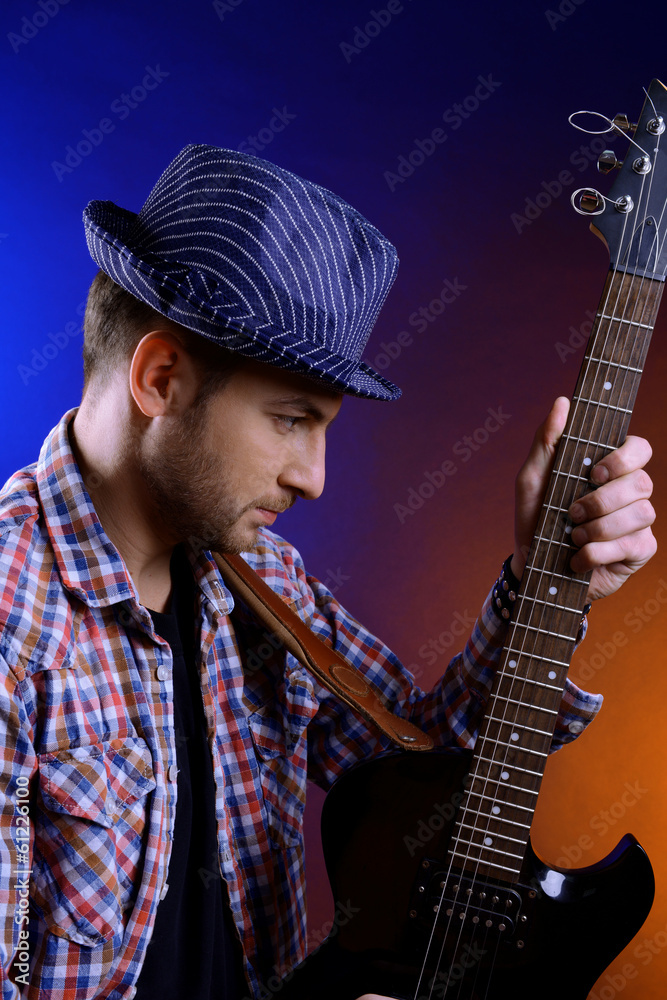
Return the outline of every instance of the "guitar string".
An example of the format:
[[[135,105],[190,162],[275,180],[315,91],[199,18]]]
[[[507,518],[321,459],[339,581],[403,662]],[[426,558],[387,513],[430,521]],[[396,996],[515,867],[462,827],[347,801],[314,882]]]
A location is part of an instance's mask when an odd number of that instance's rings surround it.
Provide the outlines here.
[[[617,295],[617,301],[611,311],[612,320],[608,320],[608,324],[605,336],[607,336],[612,327],[612,321],[614,320],[618,320],[618,326],[616,334],[616,343],[611,353],[612,358],[615,356],[615,352],[620,334],[622,324],[626,317],[617,316],[617,309],[618,301],[621,296],[622,288],[622,279],[618,284]],[[511,765],[507,764],[507,759],[509,751],[512,747],[503,741],[497,741],[492,738],[488,737],[486,739],[494,743],[498,743],[505,746],[505,759],[502,766],[505,765],[511,768]],[[584,377],[582,379],[582,388],[586,386],[587,376],[590,376],[590,370],[592,365],[590,355],[588,359],[585,363]],[[602,316],[606,315],[609,316],[608,307],[608,303],[611,292],[611,281],[607,296],[607,302],[602,304]],[[568,475],[569,477],[572,473],[572,468],[575,461],[578,461],[577,450],[576,445],[570,460],[570,469]],[[599,404],[586,402],[584,405],[584,415],[583,420],[586,421],[587,411],[590,411],[592,405],[599,408]],[[594,386],[596,380],[600,380],[601,373],[604,362],[602,362],[596,372],[592,381]],[[637,297],[633,303],[633,316],[636,323],[636,309],[637,301],[641,299],[641,297],[638,293]],[[606,385],[611,374],[610,366],[607,363],[606,370],[606,375],[604,376],[605,384]],[[522,695],[525,693],[526,681],[522,678]],[[486,832],[490,832],[490,815],[487,818],[487,828]],[[607,412],[604,412],[603,419],[603,426],[602,430],[604,431],[604,427],[607,417]],[[607,340],[605,340],[602,353],[602,359],[605,355],[605,349],[607,346]],[[628,377],[629,373],[626,367],[623,377],[624,381]],[[601,437],[604,441],[604,433],[600,434],[596,433],[596,438]],[[646,301],[642,309],[642,318],[644,318],[644,312],[646,308]],[[518,707],[515,711],[515,723],[518,712]],[[500,722],[499,726],[506,722],[505,718]],[[493,760],[493,750],[489,755]],[[644,278],[642,274],[641,284],[643,284]],[[567,449],[563,449],[563,453],[564,455]],[[543,571],[540,571],[540,575],[544,575]],[[624,308],[624,312],[627,306],[627,302]],[[644,178],[641,183],[643,187]],[[621,390],[621,397],[623,396],[623,392]],[[549,541],[549,548],[551,545],[551,541]],[[594,397],[594,393],[589,394]],[[542,617],[543,619],[544,612],[542,612]],[[574,411],[576,414],[576,405]],[[501,833],[501,839],[504,837]],[[553,489],[552,494],[556,491]],[[477,980],[477,976],[476,974],[475,980]],[[512,690],[512,685],[509,689]],[[529,569],[529,576],[530,574],[530,567]],[[623,386],[622,389],[626,387]],[[611,422],[613,423],[613,418]]]
[[[437,923],[439,912],[440,914],[440,906],[434,922],[434,930],[435,928],[435,923]],[[619,326],[617,332],[616,338],[618,339],[619,334],[621,326],[621,322],[619,322]],[[490,816],[487,816],[487,832],[489,829],[488,823],[490,822]],[[511,748],[508,744],[506,747],[506,755]],[[433,936],[433,932],[429,941],[429,949],[426,951],[430,950],[430,944]],[[627,217],[624,221],[624,230],[627,222]],[[418,984],[417,993],[420,985],[422,976],[420,976],[420,983]],[[618,293],[620,297],[621,285],[619,285],[619,289]],[[612,311],[615,315],[616,307],[615,305]],[[611,329],[611,321],[608,321],[609,323],[608,329]],[[522,682],[524,691],[525,689],[525,680]],[[444,889],[442,894],[441,901],[444,896],[445,891]],[[462,979],[458,990],[460,991],[462,984]],[[467,806],[465,811],[472,811]],[[603,313],[608,315],[605,307]],[[488,774],[485,784],[489,785],[488,784]],[[440,962],[439,960],[437,968],[439,971]],[[479,965],[476,974],[476,980],[479,970]],[[447,874],[450,875],[451,873],[451,862],[450,864],[450,872]],[[480,815],[480,811],[478,810],[476,815]],[[642,178],[642,185],[645,179],[646,178]],[[607,370],[609,374],[609,366],[607,366]],[[571,464],[574,460],[574,456],[571,460]],[[451,918],[450,916],[449,924],[451,925]],[[590,369],[590,358],[588,364]],[[587,407],[590,408],[590,404],[587,404]],[[460,835],[457,839],[457,841],[460,840]],[[479,861],[477,867],[479,871]],[[608,291],[608,299],[610,293]],[[507,721],[504,718],[503,722]],[[620,317],[617,318],[622,321]],[[604,418],[606,420],[606,413]],[[461,935],[459,933],[459,940]],[[432,992],[433,987],[432,985],[431,992]],[[469,907],[464,908],[467,910]],[[651,175],[651,181],[652,179],[652,173]],[[607,379],[604,381],[608,381],[608,377]],[[496,740],[491,742],[497,742]],[[512,684],[514,681],[513,677]],[[627,370],[625,374],[627,375]],[[479,775],[474,775],[477,777]],[[452,857],[452,862],[454,860]],[[541,613],[544,615],[544,612]],[[518,708],[516,711],[518,712]],[[469,849],[468,854],[469,856]],[[604,351],[603,354],[604,357]],[[515,716],[516,719],[516,713]],[[457,945],[458,948],[458,942]],[[434,979],[435,982],[435,976]]]
[[[616,302],[612,309],[612,318],[619,321],[619,326],[617,330],[616,337],[617,342],[620,335],[621,324],[624,320],[624,317],[620,317],[616,315],[617,307],[622,288],[619,282],[619,285]],[[497,742],[501,745],[505,746],[505,757],[503,764],[510,766],[507,762],[507,755],[510,749],[516,749],[504,741],[497,741],[487,737],[492,742]],[[585,384],[586,380],[590,375],[591,361],[590,356],[584,364],[584,376],[581,382]],[[565,474],[569,477],[573,475],[572,469],[574,461],[578,459],[576,445],[570,460],[570,470]],[[610,281],[606,302],[602,303],[602,315],[608,315],[607,308],[611,291],[611,283]],[[584,407],[584,421],[588,413],[585,411],[590,411],[591,405],[596,406],[600,405],[594,402],[592,404],[586,403]],[[611,374],[609,365],[607,365],[607,371],[604,379],[605,385],[609,380]],[[593,379],[593,383],[599,377],[601,370],[601,365]],[[523,685],[522,695],[525,691],[526,680],[522,677],[521,682]],[[604,343],[602,352],[604,357],[605,348],[608,346],[608,339]],[[608,338],[608,333],[611,328],[611,320],[607,328],[606,338]],[[543,624],[545,611],[543,610],[541,614],[541,624]],[[506,716],[498,723],[501,725],[507,722]],[[557,471],[564,471],[562,461]],[[603,419],[603,430],[604,428],[604,421],[606,421],[607,414],[605,413]],[[616,343],[612,352],[612,356],[614,355],[617,345]],[[515,711],[515,723],[518,712],[518,707]],[[573,411],[573,416],[576,415],[576,404]],[[626,378],[628,374],[627,368],[623,377]],[[540,574],[544,576],[544,571],[540,569]],[[564,456],[567,450],[564,447],[563,454]],[[529,567],[529,579],[532,567]],[[642,185],[643,185],[645,178],[642,178]],[[626,219],[624,222],[624,229],[626,226]],[[549,540],[548,545],[551,546],[551,540]],[[633,304],[633,310],[637,306]],[[552,498],[555,490],[552,490]],[[524,652],[525,646],[521,651]],[[487,831],[490,829],[487,825]]]
[[[616,317],[616,304],[612,310],[612,315],[620,320],[621,320],[621,317]],[[619,321],[619,326],[617,332],[616,339],[618,339],[621,325]],[[574,455],[571,460],[570,474],[569,472],[568,475],[571,474],[572,463],[574,462]],[[603,307],[603,315],[608,313],[606,307]],[[487,833],[489,830],[488,822],[490,821],[490,817],[487,817]],[[506,745],[506,756],[510,748],[513,749],[508,745]],[[590,404],[586,404],[585,409],[590,409]],[[609,370],[609,366],[607,366],[607,377],[610,373]],[[618,295],[620,296],[621,286],[619,285]],[[525,681],[522,681],[524,691],[525,689]],[[609,322],[608,330],[611,329],[611,322]],[[590,358],[587,365],[590,370]],[[611,288],[608,293],[607,302],[609,297],[611,290]],[[605,380],[605,382],[608,381],[608,376]],[[624,219],[624,228],[626,223]],[[606,413],[604,418],[606,421]],[[504,718],[503,722],[507,721]],[[476,814],[479,815],[479,810]],[[626,376],[627,376],[627,371],[625,372]],[[498,742],[493,740],[492,740],[492,742]],[[477,972],[476,974],[476,980],[477,978]],[[516,711],[518,712],[518,708]],[[604,350],[603,355],[604,357]],[[478,866],[479,868],[479,861]],[[599,370],[598,373],[599,376]]]
[[[480,808],[476,810],[466,804],[463,809],[461,818],[462,822],[458,829],[454,839],[454,843],[452,849],[452,855],[455,855],[458,846],[461,838],[460,831],[463,821],[467,818],[467,814],[471,814],[477,817],[485,815]],[[522,695],[525,690],[525,681],[521,680],[515,675],[514,676],[508,675],[510,678],[510,693],[516,693],[515,689],[517,681],[522,684]],[[487,792],[490,777],[491,767],[488,767],[483,783],[483,792],[479,795],[482,800],[486,797],[488,797]],[[489,737],[482,737],[481,743],[483,752],[486,742],[493,742],[500,746],[500,741],[496,741]],[[508,702],[503,699],[503,703],[505,708],[505,713],[503,717],[499,722],[499,729],[507,720],[506,715]],[[475,779],[481,780],[479,773],[479,764],[477,764],[476,770],[473,772],[471,785],[473,784]],[[479,875],[480,862],[478,856],[476,870],[472,880],[474,885],[475,877]],[[445,880],[445,886],[447,881],[451,876],[451,871],[454,860],[454,856],[450,862],[450,867]],[[460,927],[454,955],[456,955],[462,934],[462,930]],[[470,847],[465,851],[464,864],[470,857]],[[448,934],[451,927],[453,914],[450,914],[447,931],[445,932]],[[445,890],[443,887],[443,893],[441,894],[440,905],[438,912],[440,912],[445,894]],[[441,949],[437,967],[438,971],[441,963],[443,947]],[[492,696],[490,709],[492,709],[497,698],[497,696]],[[486,832],[489,832],[490,816],[487,816],[487,823]],[[510,648],[515,649],[517,644],[512,642],[510,638]],[[516,629],[512,628],[510,635],[512,636],[516,633]],[[518,708],[516,708],[514,722],[516,722],[516,716],[518,712]],[[437,915],[434,921],[434,929],[438,919]],[[504,763],[507,761],[507,753],[509,748],[506,748],[506,757]],[[523,648],[522,648],[519,655],[525,652]],[[493,749],[490,754],[490,755],[493,760]],[[429,944],[429,948],[433,936],[433,932]],[[473,829],[475,829],[475,824],[473,819]],[[497,798],[491,800],[498,802]],[[433,988],[433,982],[431,985],[431,992]],[[453,901],[454,902],[458,901],[456,897]],[[552,488],[552,500],[554,490]],[[460,983],[459,991],[460,993],[461,985]],[[603,313],[606,311],[603,307]],[[493,712],[490,713],[492,716]],[[554,485],[556,481],[554,480]],[[465,871],[465,866],[463,870]]]
[[[607,360],[611,360],[615,356],[623,323],[628,321],[623,317],[617,315],[618,302],[621,297],[623,289],[623,281],[622,277],[618,284],[616,302],[611,311],[611,316],[618,321],[618,325],[615,337],[616,342],[611,352],[611,358],[608,354]],[[646,280],[646,274],[642,271],[638,289],[636,288],[637,282],[635,277],[628,276],[631,286],[631,290],[636,291],[636,297],[632,304],[632,314],[634,322],[638,322],[636,309],[638,302],[642,301],[642,293],[644,281]],[[663,205],[659,220],[653,240],[653,246],[649,255],[649,262],[655,251],[655,260],[659,261],[659,247],[657,244],[659,237],[658,235],[661,230],[661,225],[665,210],[665,205]],[[645,313],[648,307],[650,319],[650,313],[654,311],[649,308],[649,296],[647,296],[643,303],[641,313],[641,320],[645,319]],[[601,358],[604,359],[605,355],[605,349],[608,345],[608,335],[612,328],[612,320],[609,320],[605,336],[606,337]],[[602,311],[602,315],[610,315],[607,307],[609,299],[611,295],[611,281],[607,296],[607,301],[603,304]],[[623,377],[623,384],[620,395],[623,398],[626,380],[631,376],[627,367],[625,367]],[[582,380],[582,388],[586,382],[586,376],[590,376],[591,361],[590,355],[587,361],[587,369]],[[609,364],[607,364],[604,379],[604,385],[608,383],[612,374],[611,369]],[[597,378],[601,381],[600,376],[604,362],[602,359],[593,380],[594,385]],[[650,196],[652,185],[653,171],[650,176],[648,193],[646,199],[647,205],[650,200]],[[584,422],[588,413],[585,411],[590,411],[592,405],[599,405],[594,403],[586,403],[584,406]],[[570,462],[570,475],[577,450],[575,445]],[[637,334],[634,342],[631,347],[630,356],[632,358],[639,335]],[[641,203],[645,178],[642,178],[642,188],[639,201]],[[510,748],[509,744],[506,744],[506,751],[505,764],[507,761],[507,754]],[[607,416],[607,412],[605,412],[603,418],[603,431]],[[601,437],[604,441],[604,433],[600,434],[596,433],[595,437]],[[626,222],[624,219],[624,230],[621,244],[625,235]],[[641,226],[645,225],[646,215],[640,223]],[[624,313],[627,309],[627,300],[624,306]],[[613,418],[610,410],[610,419],[613,425]],[[628,344],[628,338],[624,337],[625,344]],[[631,249],[632,243],[632,239],[629,248],[627,252]],[[487,831],[489,830],[488,821],[487,822]],[[658,149],[654,150],[657,156]],[[639,263],[637,259],[635,266]],[[591,393],[593,399],[595,394]],[[525,680],[523,686],[525,690]],[[653,278],[656,272],[654,270]],[[565,448],[562,453],[565,454]],[[639,252],[639,244],[637,248]]]

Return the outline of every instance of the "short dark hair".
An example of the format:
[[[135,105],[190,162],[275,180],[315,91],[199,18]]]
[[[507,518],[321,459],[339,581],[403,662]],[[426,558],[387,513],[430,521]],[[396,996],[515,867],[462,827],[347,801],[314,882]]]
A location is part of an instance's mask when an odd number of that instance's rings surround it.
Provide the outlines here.
[[[152,328],[162,327],[173,331],[179,337],[201,373],[202,379],[196,401],[202,403],[218,390],[222,389],[231,376],[243,364],[243,357],[166,318],[147,304],[136,298],[116,283],[100,269],[90,286],[84,319],[84,345],[83,349],[84,393],[93,380],[105,380],[124,362],[130,359],[143,336]]]

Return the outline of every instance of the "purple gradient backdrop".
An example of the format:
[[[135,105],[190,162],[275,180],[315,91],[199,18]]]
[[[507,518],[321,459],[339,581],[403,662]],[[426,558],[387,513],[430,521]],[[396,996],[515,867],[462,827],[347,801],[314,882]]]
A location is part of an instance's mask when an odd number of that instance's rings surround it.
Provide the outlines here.
[[[163,168],[186,142],[207,142],[235,148],[258,134],[265,145],[259,154],[335,190],[366,214],[398,247],[402,267],[365,355],[405,390],[394,405],[347,399],[330,440],[328,488],[317,504],[298,504],[276,525],[301,551],[311,571],[337,588],[339,597],[430,684],[448,656],[429,667],[422,647],[457,619],[475,613],[512,544],[513,477],[552,398],[573,388],[582,350],[561,359],[557,349],[596,307],[607,266],[606,251],[569,206],[569,191],[598,181],[593,166],[579,170],[593,139],[571,130],[566,116],[579,108],[638,115],[649,80],[665,75],[663,5],[564,0],[550,8],[523,0],[512,4],[392,2],[392,20],[362,47],[358,32],[388,5],[345,0],[325,5],[245,0],[180,4],[71,0],[50,17],[35,1],[3,4],[0,61],[4,90],[3,212],[0,239],[6,317],[1,382],[5,427],[0,479],[36,458],[44,435],[80,397],[80,307],[95,271],[85,246],[80,213],[90,198],[103,198],[137,211]],[[549,858],[589,864],[606,854],[628,828],[637,835],[653,859],[658,886],[655,908],[639,937],[601,980],[592,997],[663,998],[667,969],[667,876],[663,845],[667,783],[663,772],[664,660],[663,556],[659,554],[648,570],[593,613],[590,637],[572,669],[608,697],[604,714],[580,742],[549,762],[536,822],[534,843]],[[660,321],[632,428],[655,443],[656,507],[665,515],[664,387],[667,362],[664,318]],[[312,932],[316,934],[331,912],[317,845],[317,792],[309,814]],[[394,508],[447,458],[457,470],[421,509],[401,522]],[[511,218],[567,168],[576,180],[519,233]],[[389,183],[386,176],[438,127],[447,136],[409,177]],[[114,126],[77,166],[53,168],[105,117]],[[491,408],[509,416],[467,460],[459,442],[483,426]],[[588,659],[620,627],[630,640],[596,669]],[[455,106],[474,94],[480,78],[491,81],[489,95],[456,126]],[[121,103],[141,83],[149,67],[166,75],[155,89]],[[618,814],[626,781],[644,790],[626,816]],[[638,605],[646,622],[636,631],[624,618]],[[448,301],[439,315],[430,305],[449,281]],[[289,121],[281,131],[269,131],[277,107]],[[432,320],[420,330],[413,315],[424,307]],[[576,848],[582,833],[592,837],[593,847]],[[635,949],[646,938],[655,952]],[[614,823],[595,820],[609,810]]]

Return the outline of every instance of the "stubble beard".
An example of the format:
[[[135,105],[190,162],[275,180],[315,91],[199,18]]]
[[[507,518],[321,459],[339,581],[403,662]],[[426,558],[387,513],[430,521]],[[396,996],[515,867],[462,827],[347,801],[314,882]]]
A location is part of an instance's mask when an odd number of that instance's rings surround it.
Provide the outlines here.
[[[243,529],[239,523],[242,514],[256,504],[240,507],[218,459],[206,450],[204,445],[206,416],[205,407],[195,405],[170,426],[154,449],[141,455],[140,468],[156,517],[169,535],[180,541],[188,541],[197,552],[204,549],[233,553],[250,550],[257,545],[257,530]]]

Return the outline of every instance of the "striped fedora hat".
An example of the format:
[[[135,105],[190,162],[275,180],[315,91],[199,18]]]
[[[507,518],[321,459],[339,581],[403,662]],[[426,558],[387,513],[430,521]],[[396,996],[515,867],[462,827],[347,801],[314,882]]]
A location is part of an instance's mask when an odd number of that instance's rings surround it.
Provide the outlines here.
[[[255,156],[207,145],[189,145],[167,166],[138,215],[107,201],[91,201],[83,213],[89,251],[97,265],[124,289],[176,323],[241,354],[321,381],[337,391],[375,399],[397,399],[401,391],[360,359],[363,350],[399,265],[395,248],[354,208],[327,190]]]

